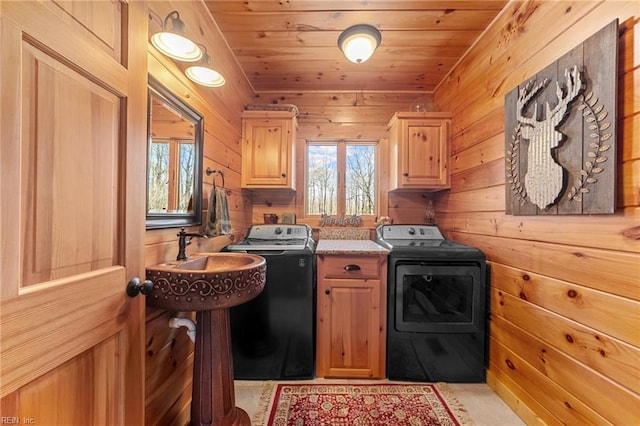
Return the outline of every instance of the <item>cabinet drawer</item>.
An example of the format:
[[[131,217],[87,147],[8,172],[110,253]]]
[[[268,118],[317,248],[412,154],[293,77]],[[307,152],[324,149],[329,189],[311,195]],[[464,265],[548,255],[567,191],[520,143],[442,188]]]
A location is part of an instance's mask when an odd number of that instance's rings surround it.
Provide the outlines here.
[[[339,256],[335,257],[329,256],[325,256],[322,258],[319,272],[321,277],[332,278],[351,279],[376,278],[380,278],[380,263],[378,257],[347,257]]]

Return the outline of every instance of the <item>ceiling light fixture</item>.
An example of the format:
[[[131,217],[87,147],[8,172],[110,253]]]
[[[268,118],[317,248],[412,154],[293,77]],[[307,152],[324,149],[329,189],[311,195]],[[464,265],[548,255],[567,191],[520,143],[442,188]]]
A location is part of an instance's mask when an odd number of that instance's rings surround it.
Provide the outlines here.
[[[373,26],[366,24],[360,24],[349,27],[341,33],[338,39],[338,46],[350,62],[361,63],[367,61],[372,55],[381,42],[381,34],[379,30]]]
[[[199,62],[188,67],[185,72],[188,78],[197,83],[209,87],[222,87],[225,83],[225,78],[218,72],[210,67],[211,59],[204,46],[202,46],[203,52],[203,56]]]
[[[159,50],[166,55],[174,59],[187,62],[192,62],[200,60],[203,55],[201,48],[194,42],[185,36],[184,23],[180,18],[178,11],[174,10],[167,15],[163,23],[163,30],[154,34],[151,38],[152,44]],[[171,22],[170,30],[168,26],[169,19]]]

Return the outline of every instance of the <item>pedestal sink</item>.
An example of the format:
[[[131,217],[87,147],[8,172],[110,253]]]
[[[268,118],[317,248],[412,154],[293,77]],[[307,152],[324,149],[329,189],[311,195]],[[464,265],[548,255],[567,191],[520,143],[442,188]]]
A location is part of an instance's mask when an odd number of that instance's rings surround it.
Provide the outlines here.
[[[146,292],[147,303],[155,307],[178,311],[196,311],[196,335],[191,412],[191,425],[250,425],[249,417],[245,411],[235,406],[233,367],[230,335],[229,308],[251,300],[261,293],[264,287],[266,275],[266,260],[260,256],[242,253],[197,253],[185,261],[168,262],[147,268],[146,278],[153,283],[153,288]]]

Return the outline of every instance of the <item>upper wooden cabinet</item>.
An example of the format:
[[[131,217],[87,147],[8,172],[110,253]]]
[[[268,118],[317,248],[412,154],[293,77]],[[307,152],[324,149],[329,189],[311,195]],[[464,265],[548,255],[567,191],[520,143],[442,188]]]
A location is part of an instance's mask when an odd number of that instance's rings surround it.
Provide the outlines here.
[[[245,111],[242,115],[243,120],[242,143],[242,164],[241,187],[246,188],[282,188],[295,189],[295,179],[294,170],[295,152],[294,152],[297,123],[295,112],[285,111]]]
[[[449,168],[449,138],[451,117],[450,113],[434,112],[398,112],[393,116],[388,125],[388,134],[390,149],[390,167],[389,190],[404,189],[428,189],[433,190],[446,189],[450,187]]]

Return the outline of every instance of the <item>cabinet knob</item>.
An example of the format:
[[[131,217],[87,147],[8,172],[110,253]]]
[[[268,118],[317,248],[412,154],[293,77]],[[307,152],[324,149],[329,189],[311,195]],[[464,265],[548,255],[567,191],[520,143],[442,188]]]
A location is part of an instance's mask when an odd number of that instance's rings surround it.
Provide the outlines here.
[[[359,265],[355,264],[349,264],[344,267],[345,272],[346,271],[357,271],[361,269]]]
[[[331,291],[328,289],[326,289],[325,292],[326,295],[330,295]]]
[[[282,173],[281,176],[281,177],[286,178],[286,173]]]
[[[404,175],[402,176],[408,177],[409,175],[410,174],[406,172],[402,174]]]

